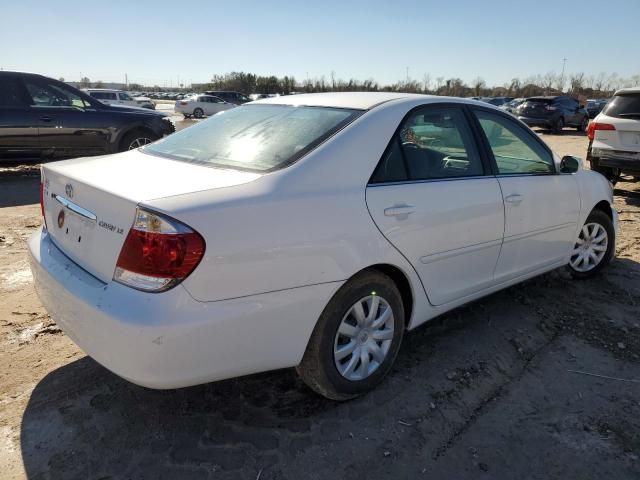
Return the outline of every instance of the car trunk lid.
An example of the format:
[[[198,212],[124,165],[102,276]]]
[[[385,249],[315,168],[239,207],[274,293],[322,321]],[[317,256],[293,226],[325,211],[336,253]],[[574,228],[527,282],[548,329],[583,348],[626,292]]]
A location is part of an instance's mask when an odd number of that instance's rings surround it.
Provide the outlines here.
[[[111,281],[121,248],[135,217],[137,205],[141,202],[199,191],[233,186],[249,182],[259,177],[259,174],[232,170],[225,170],[181,162],[145,154],[139,151],[130,151],[122,154],[44,164],[42,169],[44,181],[43,202],[45,221],[52,240],[65,254],[85,270],[104,282]]]

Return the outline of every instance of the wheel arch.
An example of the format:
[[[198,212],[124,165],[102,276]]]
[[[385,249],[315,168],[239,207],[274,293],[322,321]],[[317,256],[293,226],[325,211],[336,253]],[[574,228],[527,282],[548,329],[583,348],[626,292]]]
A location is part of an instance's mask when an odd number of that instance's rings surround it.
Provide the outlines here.
[[[387,263],[379,263],[367,267],[357,272],[349,278],[345,284],[365,272],[372,271],[377,271],[389,277],[397,287],[402,299],[405,321],[405,326],[409,327],[414,310],[415,297],[411,283],[405,272],[397,266]]]
[[[613,222],[613,214],[611,206],[609,202],[605,200],[600,200],[592,209],[592,211],[597,210],[599,210],[606,214]]]

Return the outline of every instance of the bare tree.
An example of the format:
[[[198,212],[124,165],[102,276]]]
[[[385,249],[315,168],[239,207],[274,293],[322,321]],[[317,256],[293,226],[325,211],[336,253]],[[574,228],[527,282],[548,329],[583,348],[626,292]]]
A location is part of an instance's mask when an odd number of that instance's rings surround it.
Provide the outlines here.
[[[594,79],[593,87],[595,91],[602,92],[606,89],[607,89],[607,81],[605,72],[600,72]]]
[[[439,90],[443,87],[444,83],[444,77],[440,76],[441,77],[436,77],[435,82],[435,87],[436,93],[439,93]]]
[[[542,78],[542,83],[541,85],[545,91],[546,95],[550,93],[554,84],[559,81],[558,80],[558,75],[553,71],[548,71]]]
[[[424,93],[429,93],[431,85],[431,76],[427,73],[423,74],[422,86]]]
[[[475,96],[481,96],[482,88],[483,90],[486,86],[486,82],[479,76],[472,80],[472,89],[474,90]]]
[[[578,73],[570,74],[570,91],[576,94],[582,92],[584,87],[585,75],[582,71]]]

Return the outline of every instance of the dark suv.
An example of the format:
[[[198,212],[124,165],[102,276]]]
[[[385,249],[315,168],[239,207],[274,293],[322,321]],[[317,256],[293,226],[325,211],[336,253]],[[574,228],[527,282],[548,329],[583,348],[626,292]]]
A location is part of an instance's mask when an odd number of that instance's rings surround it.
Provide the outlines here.
[[[567,96],[540,96],[528,98],[514,110],[514,115],[529,126],[534,126],[552,129],[556,133],[560,134],[565,126],[574,127],[579,131],[585,131],[589,122],[589,118],[586,111],[574,98]]]
[[[154,141],[176,130],[166,114],[145,109],[104,104],[81,91],[65,83],[39,75],[34,74],[0,71],[0,160],[15,159],[33,159],[42,160],[106,154],[135,148]]]
[[[245,95],[241,93],[232,91],[206,91],[205,94],[215,96],[220,98],[224,100],[229,103],[232,103],[238,105],[246,103],[251,101],[251,99]]]

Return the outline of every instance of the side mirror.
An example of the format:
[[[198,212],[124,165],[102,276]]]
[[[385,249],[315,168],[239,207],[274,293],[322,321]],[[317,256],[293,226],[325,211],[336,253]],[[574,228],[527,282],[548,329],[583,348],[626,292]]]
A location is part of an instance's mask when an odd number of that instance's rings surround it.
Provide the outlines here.
[[[580,162],[579,158],[572,156],[565,156],[561,159],[560,168],[560,172],[564,174],[571,174],[576,173],[579,169]]]

